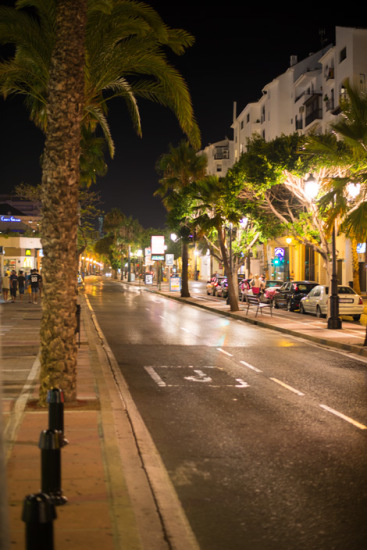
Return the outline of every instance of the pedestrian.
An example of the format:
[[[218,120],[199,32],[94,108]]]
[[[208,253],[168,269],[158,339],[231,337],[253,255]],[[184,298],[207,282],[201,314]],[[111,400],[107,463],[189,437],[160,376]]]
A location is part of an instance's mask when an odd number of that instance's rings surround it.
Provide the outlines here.
[[[20,300],[22,303],[23,299],[23,295],[24,295],[26,279],[22,270],[19,271],[18,280],[18,285]]]
[[[31,271],[26,277],[26,288],[28,296],[28,303],[32,303],[32,297],[31,280]]]
[[[254,295],[258,295],[260,294],[261,282],[259,275],[256,274],[253,279],[251,283],[252,288],[252,292]]]
[[[3,293],[3,298],[6,303],[8,300],[9,293],[10,287],[10,283],[9,272],[5,272],[3,279],[2,289]]]
[[[38,303],[39,285],[40,278],[41,278],[36,268],[31,270],[30,278],[32,297],[32,303],[36,304]]]
[[[13,269],[10,276],[10,289],[11,301],[14,302],[15,302],[17,290],[18,288],[18,280],[15,269],[14,271]]]

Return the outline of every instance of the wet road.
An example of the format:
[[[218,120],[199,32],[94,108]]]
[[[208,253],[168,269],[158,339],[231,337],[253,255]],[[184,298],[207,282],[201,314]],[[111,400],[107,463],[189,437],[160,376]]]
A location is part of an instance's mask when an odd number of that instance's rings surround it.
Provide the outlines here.
[[[111,282],[102,282],[94,286],[86,286],[86,292],[102,330],[114,354],[136,404],[164,462],[201,549],[206,550],[311,550],[360,550],[367,548],[367,451],[366,361],[258,327],[250,325],[168,299],[138,288]]]

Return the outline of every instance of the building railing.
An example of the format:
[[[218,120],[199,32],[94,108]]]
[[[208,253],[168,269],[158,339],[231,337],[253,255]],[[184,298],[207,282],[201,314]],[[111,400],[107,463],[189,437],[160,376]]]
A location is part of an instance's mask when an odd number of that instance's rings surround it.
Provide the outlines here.
[[[313,122],[313,121],[318,119],[322,119],[322,110],[323,109],[319,108],[309,113],[305,118],[305,126],[307,126]]]

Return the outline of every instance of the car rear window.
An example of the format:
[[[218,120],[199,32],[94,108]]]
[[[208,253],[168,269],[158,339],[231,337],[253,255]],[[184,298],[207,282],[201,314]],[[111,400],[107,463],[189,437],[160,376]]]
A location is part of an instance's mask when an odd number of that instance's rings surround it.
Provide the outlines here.
[[[338,286],[338,294],[355,294],[355,292],[351,287],[347,286]],[[326,294],[328,294],[329,290],[329,286],[324,289],[326,290]]]
[[[304,293],[305,292],[309,293],[316,285],[317,284],[306,284],[302,283],[300,284],[294,284],[294,288],[296,292],[300,292]]]

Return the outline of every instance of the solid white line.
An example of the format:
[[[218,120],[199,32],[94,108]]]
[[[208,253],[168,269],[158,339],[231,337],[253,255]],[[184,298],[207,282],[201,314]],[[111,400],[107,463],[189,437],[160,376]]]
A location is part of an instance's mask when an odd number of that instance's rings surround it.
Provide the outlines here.
[[[304,396],[304,393],[303,393],[296,389],[279,380],[275,378],[270,378],[270,379],[283,387],[295,393],[300,396]]]
[[[181,326],[181,330],[186,332],[187,333],[191,334],[191,331],[182,327]]]
[[[329,412],[352,424],[360,429],[364,429],[363,430],[367,429],[367,426],[366,426],[339,412],[325,405],[321,404],[320,403],[320,407]]]
[[[233,357],[233,355],[228,352],[227,352],[220,348],[217,348],[218,351],[222,352],[222,353],[227,355],[228,356]]]
[[[166,384],[156,372],[153,367],[144,367],[145,369],[152,378],[156,383],[157,385],[161,387],[165,387],[166,385]]]
[[[240,363],[249,368],[259,373],[262,372],[261,370],[248,363],[244,361],[240,361]]]

